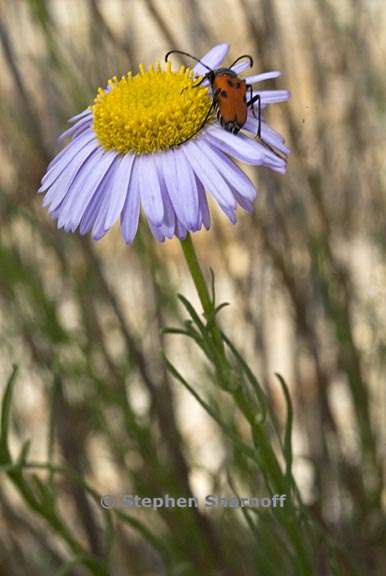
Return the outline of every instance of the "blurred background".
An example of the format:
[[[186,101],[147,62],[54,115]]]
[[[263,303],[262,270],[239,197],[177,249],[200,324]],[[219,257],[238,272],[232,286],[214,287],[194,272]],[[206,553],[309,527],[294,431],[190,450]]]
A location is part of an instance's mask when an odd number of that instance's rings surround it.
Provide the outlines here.
[[[383,1],[335,0],[42,0],[3,0],[0,6],[0,386],[3,392],[16,364],[8,446],[17,470],[3,457],[0,472],[0,574],[38,576],[72,574],[157,575],[384,574],[386,562],[385,484],[386,401],[385,374],[386,348],[386,205],[384,168],[386,11]],[[266,495],[260,474],[247,466],[241,454],[196,399],[166,369],[160,350],[243,438],[248,433],[226,394],[216,389],[206,359],[191,339],[161,333],[166,326],[180,326],[188,315],[176,296],[180,292],[201,310],[177,240],[157,244],[143,223],[133,247],[124,246],[118,225],[100,242],[56,230],[36,192],[48,163],[58,149],[57,137],[66,127],[67,119],[87,107],[108,78],[151,64],[175,47],[200,57],[218,41],[231,44],[228,64],[244,52],[253,55],[256,71],[280,69],[283,77],[265,84],[263,88],[291,89],[291,102],[269,108],[270,125],[281,131],[292,151],[286,176],[278,176],[264,169],[248,170],[259,192],[253,215],[239,213],[238,223],[232,227],[213,206],[214,226],[193,236],[207,279],[211,267],[215,273],[217,302],[231,303],[220,314],[221,324],[266,391],[272,421],[280,430],[286,422],[286,403],[275,373],[280,373],[288,384],[293,406],[292,469],[306,514],[315,525],[311,565],[296,561],[300,553],[267,517],[262,518],[269,529],[254,539],[251,518],[237,510],[123,510],[105,513],[98,503],[98,494],[189,495],[223,494]],[[332,542],[338,559],[334,570],[329,564],[325,538]]]

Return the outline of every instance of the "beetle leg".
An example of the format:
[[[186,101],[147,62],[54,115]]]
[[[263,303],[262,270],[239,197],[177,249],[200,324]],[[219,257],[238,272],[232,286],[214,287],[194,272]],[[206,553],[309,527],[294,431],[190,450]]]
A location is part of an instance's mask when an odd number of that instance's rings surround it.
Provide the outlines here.
[[[286,156],[280,153],[264,140],[261,137],[261,96],[258,94],[253,97],[247,102],[247,106],[251,106],[253,115],[256,117],[253,105],[257,100],[258,104],[258,131],[257,135],[263,145],[266,147],[277,156],[286,162]],[[250,90],[250,94],[252,94],[252,86],[248,84],[248,89]]]
[[[249,90],[251,98],[247,103],[247,106],[249,106],[252,108],[252,112],[255,118],[256,118],[255,110],[253,105],[257,100],[258,104],[258,132],[257,134],[260,139],[261,137],[261,98],[259,94],[258,94],[253,97],[252,96],[252,86],[248,85],[247,89]]]
[[[192,88],[196,88],[200,86],[205,80],[209,79],[207,74],[205,74],[197,84],[192,84],[194,85],[190,87]],[[189,88],[187,87],[186,87],[182,89],[181,93],[187,89]]]
[[[212,112],[215,109],[216,101],[215,97],[213,97],[212,103],[204,120],[202,124],[197,130],[197,131],[188,138],[177,145],[179,145],[183,144],[188,141],[192,138],[204,127]],[[218,91],[216,89],[215,94],[217,97]]]

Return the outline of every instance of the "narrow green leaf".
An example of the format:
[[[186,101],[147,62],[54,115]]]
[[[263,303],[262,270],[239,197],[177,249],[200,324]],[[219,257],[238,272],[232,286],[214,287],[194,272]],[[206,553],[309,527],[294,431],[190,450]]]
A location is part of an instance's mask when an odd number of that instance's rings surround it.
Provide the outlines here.
[[[28,455],[30,450],[31,445],[31,441],[32,440],[28,439],[23,443],[20,453],[15,462],[15,468],[17,468],[22,469],[26,463]]]
[[[210,280],[211,293],[211,297],[213,308],[215,308],[216,295],[215,288],[215,274],[212,268],[210,266],[209,271],[210,269],[211,282]]]
[[[13,387],[14,385],[18,368],[14,364],[13,370],[7,384],[3,395],[1,409],[1,424],[0,428],[1,432],[0,441],[0,464],[4,464],[11,461],[11,457],[8,445],[8,435],[9,431],[11,407]]]
[[[205,410],[217,423],[237,447],[242,452],[250,458],[253,462],[257,463],[255,451],[239,439],[231,429],[227,426],[206,401],[202,399],[192,386],[188,383],[162,352],[162,355],[168,369],[175,378],[183,384]]]
[[[202,334],[205,335],[207,334],[207,330],[205,325],[204,324],[201,320],[198,314],[192,305],[183,295],[179,294],[178,297],[179,299],[187,310],[193,321],[199,329]]]
[[[287,481],[291,481],[292,477],[292,463],[293,459],[292,450],[292,438],[293,416],[293,411],[291,399],[287,384],[282,376],[278,372],[275,375],[279,381],[282,387],[286,402],[287,408],[287,417],[285,430],[284,443],[283,450],[286,463],[286,475]]]
[[[266,395],[252,371],[244,359],[235,346],[227,336],[222,332],[222,337],[236,359],[252,385],[256,393],[257,398],[259,402],[262,413],[261,416],[261,422],[265,421],[267,410],[267,400]]]
[[[71,573],[73,568],[80,565],[84,564],[87,559],[87,555],[79,555],[75,557],[66,561],[60,568],[60,569],[55,572],[54,576],[66,576],[66,575]]]

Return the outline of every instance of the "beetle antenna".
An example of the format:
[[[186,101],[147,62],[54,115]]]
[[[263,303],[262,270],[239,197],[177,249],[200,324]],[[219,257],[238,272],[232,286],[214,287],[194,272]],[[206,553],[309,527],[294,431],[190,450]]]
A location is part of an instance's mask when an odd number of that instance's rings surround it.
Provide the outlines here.
[[[174,53],[183,55],[187,56],[191,58],[202,65],[208,70],[212,72],[213,70],[209,67],[203,62],[199,59],[192,55],[186,52],[179,50],[170,50],[165,56],[165,62],[169,61],[168,60],[169,55],[173,54]]]
[[[250,63],[250,67],[253,67],[253,58],[249,55],[243,55],[239,57],[228,67],[231,68],[239,61],[244,58],[248,58]]]

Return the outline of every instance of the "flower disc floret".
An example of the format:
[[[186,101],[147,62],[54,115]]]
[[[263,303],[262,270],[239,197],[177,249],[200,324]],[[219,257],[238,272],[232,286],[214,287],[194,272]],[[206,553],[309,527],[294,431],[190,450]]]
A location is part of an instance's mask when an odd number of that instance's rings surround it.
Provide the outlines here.
[[[122,153],[134,152],[138,154],[149,153],[170,149],[185,141],[197,133],[204,122],[211,105],[211,99],[206,88],[194,87],[197,82],[192,70],[183,66],[177,71],[172,71],[169,62],[164,71],[158,63],[155,69],[152,65],[147,72],[141,64],[139,73],[133,77],[131,73],[119,79],[115,77],[108,81],[109,87],[107,91],[100,88],[91,109],[93,114],[93,128],[102,147]]]

